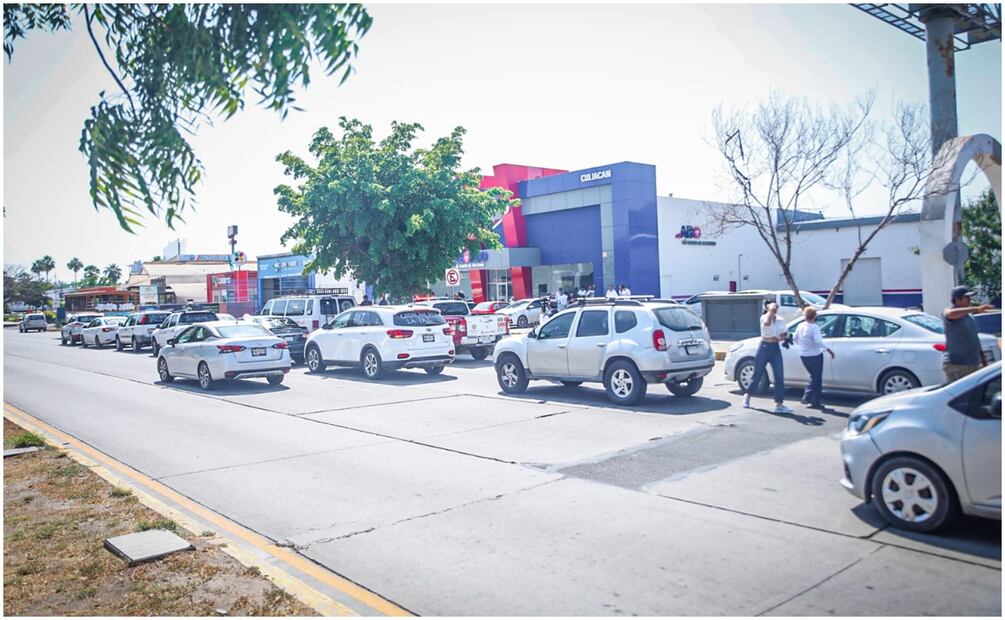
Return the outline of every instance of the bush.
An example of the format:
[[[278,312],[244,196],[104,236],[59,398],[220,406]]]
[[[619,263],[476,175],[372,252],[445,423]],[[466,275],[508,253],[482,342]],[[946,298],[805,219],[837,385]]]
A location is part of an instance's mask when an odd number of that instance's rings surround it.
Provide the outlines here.
[[[45,444],[44,438],[37,434],[25,431],[19,434],[10,439],[9,444],[11,448],[21,448],[39,446],[44,446]]]

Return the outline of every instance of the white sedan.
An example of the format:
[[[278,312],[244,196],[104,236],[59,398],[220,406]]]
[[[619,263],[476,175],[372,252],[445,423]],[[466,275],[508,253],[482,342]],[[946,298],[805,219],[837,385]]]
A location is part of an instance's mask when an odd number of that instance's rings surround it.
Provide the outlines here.
[[[896,308],[857,308],[822,310],[817,319],[825,344],[835,352],[834,360],[825,354],[822,382],[825,389],[887,394],[924,386],[945,384],[942,363],[945,341],[941,319],[921,312]],[[760,339],[756,337],[735,343],[726,354],[725,375],[746,391],[753,376],[755,358]],[[794,345],[782,350],[786,386],[803,387],[810,378],[799,357],[798,348]],[[985,359],[989,363],[1002,358],[995,337],[981,334],[980,338]],[[803,318],[788,323],[788,331],[792,335]],[[766,389],[766,383],[759,388]]]
[[[270,385],[280,385],[291,366],[290,355],[285,341],[276,337],[261,325],[237,321],[214,321],[190,325],[159,350],[157,366],[161,382],[170,383],[177,377],[197,379],[202,390],[211,390],[216,382],[222,380],[254,378],[266,378]]]
[[[509,320],[511,326],[523,328],[540,323],[542,314],[542,303],[540,299],[525,299],[519,300],[508,306],[497,311],[497,313],[506,316]]]
[[[119,316],[104,316],[95,318],[89,323],[81,329],[81,347],[86,348],[89,344],[93,344],[97,348],[103,348],[104,345],[114,343],[118,329],[125,322],[127,317]]]

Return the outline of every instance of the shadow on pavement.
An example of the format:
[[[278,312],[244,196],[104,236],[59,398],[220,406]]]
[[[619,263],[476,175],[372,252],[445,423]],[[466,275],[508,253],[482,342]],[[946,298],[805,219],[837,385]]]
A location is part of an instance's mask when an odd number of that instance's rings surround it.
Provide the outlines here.
[[[657,385],[651,385],[642,403],[631,407],[619,406],[609,400],[603,388],[584,385],[576,387],[568,387],[560,385],[543,384],[529,387],[524,394],[507,394],[500,390],[498,395],[516,399],[538,401],[545,400],[552,402],[605,408],[633,412],[641,412],[674,415],[682,415],[724,410],[732,406],[728,401],[704,397],[700,394],[690,397],[678,397],[671,394],[665,389]]]
[[[381,379],[375,381],[366,378],[359,369],[346,367],[338,368],[327,368],[324,373],[315,374],[304,372],[305,376],[326,379],[336,379],[376,385],[383,385],[404,386],[443,383],[458,380],[455,376],[449,375],[449,366],[441,375],[431,375],[420,369],[386,371]]]
[[[213,389],[209,391],[202,390],[197,381],[177,377],[171,384],[156,380],[155,385],[187,392],[209,395],[228,396],[250,395],[285,391],[291,389],[286,385],[271,386],[265,379],[223,380],[217,380],[214,384]]]
[[[825,409],[813,411],[826,414],[848,417],[848,414],[837,411],[830,407],[833,406],[854,409],[878,397],[877,395],[847,392],[825,392],[821,399]],[[787,388],[785,392],[786,404],[791,407],[800,406],[799,402],[803,394],[803,388]],[[758,393],[754,393],[754,398],[771,398],[771,389]],[[728,392],[741,398],[744,393],[738,388],[734,388]]]
[[[455,358],[454,362],[452,362],[448,368],[452,367],[471,368],[491,368],[493,365],[491,359],[479,360],[475,360],[472,358],[461,359],[463,358]]]
[[[961,515],[945,529],[935,534],[925,534],[908,531],[889,526],[884,530],[888,535],[903,539],[904,546],[929,546],[987,559],[1001,560],[1001,541],[1002,527],[1000,521],[965,515]],[[912,541],[922,545],[912,545]]]

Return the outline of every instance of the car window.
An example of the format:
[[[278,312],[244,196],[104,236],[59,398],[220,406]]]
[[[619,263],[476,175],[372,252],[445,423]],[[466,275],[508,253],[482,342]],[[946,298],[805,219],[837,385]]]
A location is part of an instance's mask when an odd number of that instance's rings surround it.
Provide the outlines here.
[[[531,302],[528,304],[528,309],[538,309],[542,306],[540,300],[536,300]]]
[[[889,321],[862,315],[847,315],[845,319],[842,333],[843,337],[855,338],[860,337],[886,337],[897,331],[900,327],[896,324]]]
[[[278,300],[273,302],[273,305],[270,314],[278,316],[282,316],[286,314],[287,300]]]
[[[183,330],[175,339],[176,344],[182,344],[190,342],[195,335],[198,328],[196,327],[190,327]]]
[[[493,302],[483,302],[478,304],[474,308],[474,310],[481,311],[492,311],[497,305]]]
[[[816,322],[821,331],[821,338],[832,338],[837,336],[837,327],[839,323],[838,318],[841,316],[837,314],[831,314],[827,315],[818,315]],[[799,320],[788,327],[788,334],[793,335],[795,331],[805,321]]]
[[[566,338],[569,334],[572,323],[575,316],[575,311],[558,315],[541,327],[538,333],[538,339],[553,339]]]
[[[615,329],[616,333],[624,333],[634,328],[638,322],[635,312],[620,310],[615,312]]]
[[[123,327],[131,326],[135,324],[136,319],[136,315],[130,315],[123,324]]]
[[[173,327],[178,325],[180,317],[180,315],[176,314],[170,318],[170,322],[169,325]]]
[[[343,313],[336,317],[332,323],[332,327],[336,329],[345,328],[349,326],[352,316],[355,312],[349,311]]]
[[[272,337],[271,333],[261,325],[253,324],[241,324],[217,327],[217,330],[222,338],[232,338],[245,337],[249,338]]]
[[[218,318],[214,313],[206,312],[192,312],[181,315],[180,322],[184,324],[188,324],[218,320]]]
[[[445,320],[440,313],[432,311],[424,311],[418,310],[416,311],[406,311],[400,312],[394,315],[393,320],[394,325],[399,326],[416,326],[414,327],[441,325],[445,324]]]
[[[193,328],[191,337],[188,340],[189,343],[201,342],[207,339],[210,333],[201,326],[197,327]]]
[[[305,314],[308,315],[313,315],[314,309],[314,299],[307,299],[306,310]]]
[[[605,310],[595,311],[585,311],[581,314],[576,333],[576,337],[586,337],[607,335],[609,332],[609,312]]]
[[[170,315],[166,313],[148,313],[150,314],[137,315],[137,320],[133,323],[146,324],[158,324],[165,320]]]
[[[288,316],[303,316],[306,306],[306,300],[300,299],[288,300],[285,315]]]
[[[931,332],[938,334],[944,334],[944,328],[941,320],[934,316],[927,314],[913,314],[902,317],[905,320],[921,327]]]
[[[270,301],[266,303],[264,307],[262,309],[260,314],[263,315],[268,315],[272,314],[271,309],[272,311],[273,303],[274,303],[271,299]]]
[[[364,313],[366,316],[366,325],[371,326],[381,326],[384,324],[382,319],[377,313],[368,311]]]
[[[780,304],[783,306],[793,307],[797,307],[796,299],[794,295],[780,295]]]
[[[702,321],[695,313],[688,309],[680,307],[664,307],[655,309],[654,312],[660,324],[674,331],[681,331],[698,330],[702,328]]]
[[[86,326],[89,327],[95,327],[101,325],[101,319],[94,319]]]
[[[466,303],[457,301],[459,302],[442,302],[433,304],[433,307],[437,308],[443,315],[458,315],[463,316],[469,314],[469,309]]]
[[[999,375],[986,384],[985,384],[981,398],[981,406],[987,406],[991,404],[993,398],[1001,393],[1001,375]]]

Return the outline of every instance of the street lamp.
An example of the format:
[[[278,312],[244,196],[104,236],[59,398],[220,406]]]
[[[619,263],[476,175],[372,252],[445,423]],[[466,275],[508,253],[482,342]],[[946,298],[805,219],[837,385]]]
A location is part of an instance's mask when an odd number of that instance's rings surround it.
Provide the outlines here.
[[[742,259],[743,253],[739,253],[737,258],[738,262],[737,279],[737,288],[736,292],[740,292],[742,284]]]

